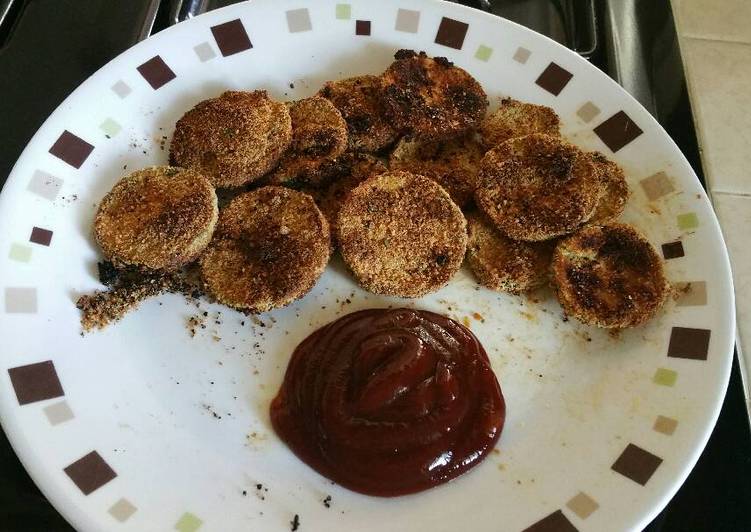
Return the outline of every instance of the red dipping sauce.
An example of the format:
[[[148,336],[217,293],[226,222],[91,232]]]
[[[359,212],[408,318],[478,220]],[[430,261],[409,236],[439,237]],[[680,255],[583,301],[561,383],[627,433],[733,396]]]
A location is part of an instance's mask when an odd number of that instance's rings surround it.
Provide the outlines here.
[[[500,435],[505,417],[505,406],[500,387],[483,348],[471,331],[453,320],[431,312],[407,309],[370,309],[349,314],[319,329],[302,342],[293,353],[281,389],[269,408],[274,429],[299,458],[323,475],[352,490],[375,496],[395,496],[421,491],[451,480],[481,462],[493,448]]]

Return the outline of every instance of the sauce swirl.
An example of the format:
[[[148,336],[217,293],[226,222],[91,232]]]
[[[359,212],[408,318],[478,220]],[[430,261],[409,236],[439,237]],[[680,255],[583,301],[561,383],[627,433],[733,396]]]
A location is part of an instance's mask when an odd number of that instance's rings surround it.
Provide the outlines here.
[[[499,384],[491,368],[486,352],[471,331],[449,318],[427,311],[404,309],[369,309],[349,314],[319,329],[303,341],[293,353],[282,385],[270,408],[271,420],[275,431],[297,456],[321,474],[354,491],[377,496],[394,496],[417,492],[451,480],[479,463],[492,450],[500,435],[505,417],[505,405]]]

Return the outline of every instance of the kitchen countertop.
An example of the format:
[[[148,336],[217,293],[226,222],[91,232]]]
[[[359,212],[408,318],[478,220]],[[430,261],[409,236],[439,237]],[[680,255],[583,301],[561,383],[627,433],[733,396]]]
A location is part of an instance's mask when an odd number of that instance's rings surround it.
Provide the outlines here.
[[[751,2],[747,0],[672,0],[681,51],[685,67],[707,187],[721,225],[729,250],[735,285],[737,314],[737,347],[745,388],[747,409],[751,412],[749,397],[749,374],[751,370],[751,249],[748,245],[748,229],[751,225],[751,74]]]

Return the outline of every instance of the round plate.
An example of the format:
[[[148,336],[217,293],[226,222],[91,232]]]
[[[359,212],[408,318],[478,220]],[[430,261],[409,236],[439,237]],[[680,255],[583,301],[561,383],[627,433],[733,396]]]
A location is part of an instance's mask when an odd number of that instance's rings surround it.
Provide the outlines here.
[[[725,246],[709,202],[687,161],[651,116],[603,73],[553,41],[507,21],[450,3],[412,0],[354,1],[347,3],[256,0],[212,12],[165,31],[121,54],[77,89],[49,118],[24,151],[0,196],[0,335],[3,339],[0,407],[3,426],[25,467],[58,510],[79,530],[290,530],[296,514],[302,531],[407,530],[624,530],[641,528],[666,504],[697,460],[718,415],[729,374],[734,328],[732,289]],[[335,259],[311,293],[288,308],[251,318],[223,307],[202,303],[197,308],[175,294],[152,299],[107,330],[81,336],[76,297],[99,288],[95,267],[100,255],[90,235],[95,205],[124,172],[165,162],[174,122],[195,103],[229,89],[266,89],[276,98],[290,100],[311,95],[327,80],[383,71],[399,47],[447,57],[477,77],[496,106],[501,95],[551,106],[561,115],[564,135],[580,146],[603,151],[625,168],[633,194],[624,218],[644,231],[663,256],[670,281],[692,286],[646,326],[614,335],[567,320],[549,291],[522,298],[479,289],[469,273],[462,270],[442,291],[417,300],[396,300],[362,292]],[[481,465],[449,484],[415,495],[390,499],[363,496],[334,485],[298,460],[271,430],[267,411],[295,345],[319,326],[356,309],[403,304],[445,313],[470,326],[486,347],[508,402],[508,418],[497,449]],[[192,315],[204,321],[192,338],[186,324]]]

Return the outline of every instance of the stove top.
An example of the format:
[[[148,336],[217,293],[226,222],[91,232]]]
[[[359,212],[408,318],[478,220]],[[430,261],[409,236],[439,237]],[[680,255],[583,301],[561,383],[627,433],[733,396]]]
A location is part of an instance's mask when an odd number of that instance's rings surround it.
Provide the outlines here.
[[[131,0],[124,2],[101,0],[0,0],[0,120],[3,142],[0,151],[0,182],[1,186],[26,143],[49,114],[78,85],[102,65],[139,40],[191,16],[235,2],[231,0]],[[514,20],[554,39],[582,55],[622,85],[648,109],[676,141],[703,182],[700,159],[669,0],[477,0],[460,2]],[[726,531],[751,530],[751,515],[745,507],[751,496],[751,437],[737,358],[733,365],[729,389],[716,427],[695,469],[667,507],[645,531]],[[0,531],[61,531],[72,530],[35,487],[0,430]]]

